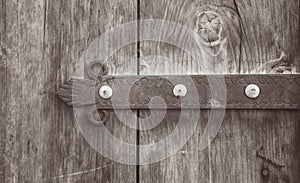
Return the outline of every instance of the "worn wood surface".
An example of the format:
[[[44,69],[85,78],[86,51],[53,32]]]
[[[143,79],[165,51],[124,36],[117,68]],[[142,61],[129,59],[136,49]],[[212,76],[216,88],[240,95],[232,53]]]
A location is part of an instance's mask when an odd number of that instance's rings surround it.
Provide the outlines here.
[[[299,64],[300,63],[299,42],[300,33],[299,28],[299,0],[287,0],[273,1],[269,0],[265,1],[250,0],[250,1],[235,0],[236,9],[238,12],[244,34],[243,39],[241,59],[241,66],[240,73],[269,73],[272,65],[279,60],[284,60],[290,63],[293,67],[292,72],[299,72],[300,67]]]
[[[196,62],[180,49],[167,44],[148,42],[141,42],[141,60],[142,74],[173,74],[190,73],[253,73],[264,74],[276,72],[273,67],[276,63],[287,62],[293,66],[292,72],[299,71],[299,11],[299,1],[238,1],[217,1],[172,1],[168,0],[160,1],[150,1],[142,0],[140,5],[141,19],[150,18],[174,21],[188,26],[193,29],[197,30],[193,19],[199,12],[211,9],[217,12],[225,21],[225,36],[229,39],[222,52],[209,62],[215,63],[215,68],[211,70],[202,70],[201,61]],[[209,111],[202,111],[196,132],[188,143],[176,154],[163,161],[155,164],[140,166],[140,182],[298,182],[300,169],[299,156],[299,111],[277,110],[273,111],[257,110],[228,110],[221,128],[215,140],[205,151],[201,151],[199,145],[208,116]],[[156,142],[163,139],[172,132],[179,116],[178,112],[170,111],[161,125],[154,129],[140,132],[140,143],[144,144]],[[168,59],[173,60],[172,64],[165,64]],[[207,4],[218,7],[216,8],[205,7]],[[152,54],[161,56],[152,56],[153,60],[149,59]],[[169,58],[164,61],[161,57]],[[141,115],[147,111],[141,111]]]
[[[300,178],[300,162],[299,158],[300,144],[300,120],[299,111],[277,110],[228,110],[219,133],[213,143],[205,151],[201,151],[199,145],[210,111],[203,109],[195,133],[184,147],[174,155],[158,163],[149,165],[135,166],[122,165],[105,158],[90,147],[76,126],[71,109],[55,96],[55,91],[73,75],[80,56],[95,38],[116,25],[133,20],[153,18],[177,22],[197,31],[202,38],[202,46],[214,57],[203,57],[213,64],[212,70],[205,70],[200,60],[195,60],[178,48],[169,44],[146,41],[139,43],[138,49],[134,44],[126,46],[110,57],[109,74],[188,74],[211,73],[273,73],[275,64],[283,62],[292,65],[292,72],[300,72],[299,38],[299,0],[251,0],[247,1],[237,0],[187,0],[183,1],[163,0],[141,0],[137,1],[123,0],[89,0],[84,1],[28,0],[13,0],[0,2],[0,114],[0,182],[217,182],[298,182]],[[180,113],[170,110],[162,123],[152,130],[137,132],[124,126],[112,115],[107,126],[110,131],[119,138],[129,143],[148,144],[162,139],[173,131]],[[218,17],[207,18],[200,13],[213,10],[222,20],[223,32],[219,40],[225,44],[210,47],[206,44],[219,38],[213,23],[218,21]],[[143,117],[148,115],[148,111],[140,111],[139,116]],[[212,32],[208,37],[205,31],[210,29]],[[136,55],[140,56],[140,62],[136,62]],[[125,64],[128,70],[122,70]],[[126,111],[123,116],[128,116]]]
[[[102,33],[116,25],[136,19],[136,2],[120,0],[99,1],[95,0],[87,1],[59,1],[53,0],[25,1],[0,1],[0,8],[0,29],[1,39],[0,43],[1,107],[1,122],[0,133],[1,139],[0,170],[0,182],[136,182],[136,168],[132,166],[122,165],[104,158],[89,146],[76,126],[71,109],[55,96],[56,90],[71,77],[82,53],[93,40]],[[136,143],[136,133],[121,125],[112,117],[108,127],[112,133],[130,143]],[[113,55],[111,59],[118,64],[125,64],[135,58],[136,50],[136,45],[130,45]],[[110,68],[110,74],[122,73],[116,66]],[[136,64],[132,65],[132,74],[136,74]]]

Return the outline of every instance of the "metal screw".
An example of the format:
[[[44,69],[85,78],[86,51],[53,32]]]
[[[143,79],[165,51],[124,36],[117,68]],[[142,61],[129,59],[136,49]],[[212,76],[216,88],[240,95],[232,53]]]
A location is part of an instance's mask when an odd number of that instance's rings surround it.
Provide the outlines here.
[[[262,172],[263,177],[264,176],[268,176],[269,174],[269,170],[267,169],[263,169]]]
[[[260,89],[257,85],[253,84],[251,84],[247,86],[245,90],[245,93],[248,98],[254,99],[258,97],[260,93]]]
[[[102,86],[99,90],[99,94],[101,98],[106,99],[108,99],[112,97],[113,91],[111,87],[109,86]]]
[[[186,96],[187,92],[187,90],[186,86],[183,85],[183,84],[179,84],[175,86],[173,90],[173,94],[177,97],[182,97]]]

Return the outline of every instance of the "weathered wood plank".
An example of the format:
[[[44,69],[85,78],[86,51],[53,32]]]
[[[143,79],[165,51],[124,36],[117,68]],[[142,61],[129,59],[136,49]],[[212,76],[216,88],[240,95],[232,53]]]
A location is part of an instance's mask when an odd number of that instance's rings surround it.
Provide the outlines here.
[[[217,137],[214,142],[210,147],[211,156],[212,182],[297,182],[299,179],[299,155],[298,150],[299,142],[297,142],[299,130],[299,111],[293,110],[266,110],[250,110],[246,111],[234,110],[227,111],[223,125]]]
[[[0,133],[0,180],[6,182],[99,182],[103,181],[118,182],[136,182],[135,167],[118,164],[104,158],[91,148],[76,128],[71,110],[60,101],[54,93],[74,72],[75,66],[84,50],[97,36],[116,25],[136,19],[136,1],[53,1],[49,0],[33,1],[1,1],[0,34],[0,75],[3,79],[0,85],[1,99],[0,112],[1,116]],[[202,44],[213,41],[215,34],[207,37],[200,30],[203,22],[208,23],[201,11],[213,10],[224,19],[224,35],[228,40],[224,47],[206,48],[209,53],[218,55],[208,59],[214,67],[210,70],[204,70],[200,60],[194,60],[180,49],[168,44],[159,44],[151,42],[142,42],[141,49],[140,74],[188,74],[211,73],[267,73],[272,71],[272,66],[284,52],[288,57],[288,61],[294,65],[294,70],[299,71],[299,1],[261,1],[255,0],[247,1],[223,1],[219,0],[209,1],[178,1],[164,0],[162,1],[140,1],[141,18],[156,18],[174,21],[186,25],[199,32],[203,39]],[[196,133],[182,150],[164,161],[152,165],[140,166],[140,182],[147,182],[275,182],[297,182],[299,178],[299,121],[298,111],[228,111],[223,125],[214,143],[205,151],[200,151],[199,143],[210,111],[202,111]],[[155,142],[170,134],[175,127],[178,111],[168,111],[167,117],[160,126],[149,131],[140,131],[140,144]],[[131,45],[113,54],[109,74],[121,74],[123,66],[134,60],[135,46]],[[135,143],[135,132],[124,126],[113,116],[107,126],[119,138],[130,143]],[[136,73],[136,62],[129,66],[132,75]],[[147,115],[148,111],[140,111],[140,116]],[[207,3],[217,7],[204,7]],[[128,114],[124,112],[125,119]]]
[[[235,0],[236,6],[239,15],[243,30],[241,62],[241,73],[259,73],[261,74],[286,71],[284,72],[289,73],[288,68],[290,64],[292,73],[299,72],[299,52],[300,44],[299,40],[300,36],[299,29],[299,1],[243,1]],[[254,172],[255,166],[261,171],[261,175],[257,172],[250,174],[257,176],[258,182],[297,182],[299,179],[299,153],[296,152],[299,150],[299,135],[299,111],[250,111],[246,112],[239,112],[239,114],[234,114],[236,121],[243,121],[243,116],[248,116],[249,120],[254,124],[259,121],[263,121],[267,124],[258,124],[254,127],[258,130],[252,136],[260,137],[253,140],[259,146],[257,152],[252,164]],[[247,145],[242,148],[251,150],[251,145]],[[264,169],[269,170],[266,176],[262,174]],[[252,157],[249,154],[245,157]],[[242,130],[246,127],[240,127]],[[248,176],[246,180],[250,180]]]
[[[199,145],[208,116],[209,111],[202,111],[196,132],[186,146],[179,152],[165,160],[155,164],[140,166],[140,182],[273,182],[297,182],[299,169],[298,155],[299,145],[298,140],[299,119],[298,111],[244,111],[234,110],[227,111],[221,129],[213,143],[204,151],[200,151]],[[215,64],[215,70],[202,70],[200,61],[193,62],[191,58],[180,50],[169,44],[142,42],[141,47],[141,74],[177,74],[188,73],[192,74],[207,73],[271,73],[273,63],[268,63],[278,58],[283,50],[289,56],[289,60],[299,71],[299,63],[296,49],[299,49],[299,1],[293,1],[200,1],[141,1],[141,19],[148,18],[162,19],[177,22],[195,29],[192,19],[202,7],[207,4],[217,6],[218,13],[222,12],[222,8],[227,7],[232,15],[227,19],[234,29],[229,31],[227,35],[230,44],[226,48],[227,54],[221,54],[209,61]],[[151,130],[140,132],[140,144],[146,144],[156,142],[170,134],[176,125],[176,115],[178,118],[178,112],[169,111],[167,116],[159,126]],[[141,111],[140,116],[147,115],[147,111]],[[228,67],[223,67],[224,60]],[[239,23],[236,25],[236,16]],[[277,46],[281,44],[285,46]]]
[[[7,58],[9,51],[10,53],[9,45],[11,45],[11,42],[4,46],[4,42],[7,38],[4,36],[6,32],[10,27],[6,25],[5,21],[6,19],[6,11],[3,11],[6,9],[6,5],[2,0],[0,3],[1,14],[0,17],[0,79],[1,77],[0,86],[0,101],[1,99],[0,108],[0,161],[0,180],[5,180],[5,178],[7,170],[6,168],[8,165],[5,154],[6,150],[6,128],[5,124],[7,120],[8,116],[7,109],[7,104],[8,100],[6,96],[7,94],[8,83],[7,82],[8,75],[7,70],[7,62],[8,58]]]
[[[239,14],[240,20],[243,27],[243,38],[241,64],[241,73],[270,73],[272,70],[272,65],[280,61],[282,62],[286,62],[292,65],[292,72],[299,72],[300,64],[299,41],[300,37],[299,28],[299,0],[284,0],[276,1],[268,0],[264,1],[254,0],[245,1],[239,0],[235,0],[236,7]]]
[[[86,1],[70,1],[42,0],[38,1],[1,1],[1,75],[5,79],[1,83],[1,99],[4,98],[4,103],[1,103],[1,149],[0,162],[1,170],[0,177],[2,182],[136,182],[136,168],[132,166],[122,165],[106,159],[90,147],[76,127],[71,108],[65,105],[55,94],[59,86],[71,77],[82,53],[95,38],[109,29],[116,25],[136,19],[136,3],[131,1],[98,1],[94,0]],[[107,127],[121,139],[134,144],[136,140],[136,132],[132,131],[118,123],[112,122],[118,120],[112,119]],[[125,64],[135,58],[136,46],[131,45],[114,54],[111,59],[120,64]],[[110,73],[122,73],[117,67],[112,67]],[[136,64],[132,63],[132,72],[136,71]]]
[[[213,174],[211,163],[212,159],[210,150],[201,151],[199,146],[201,138],[209,116],[210,110],[202,110],[200,117],[195,133],[184,147],[174,155],[158,163],[151,165],[146,165],[140,166],[140,182],[211,182]],[[234,42],[227,45],[230,50],[238,50],[231,53],[233,54],[227,54],[223,52],[216,57],[204,58],[213,63],[213,70],[204,70],[205,66],[201,65],[203,60],[195,60],[178,48],[168,44],[143,42],[141,46],[141,53],[142,57],[141,62],[141,74],[189,74],[212,73],[234,73],[238,72],[238,60],[239,40],[238,35]],[[173,21],[185,25],[197,32],[196,24],[197,20],[197,15],[204,11],[211,10],[211,7],[201,7],[208,3],[204,1],[141,1],[141,19],[152,18]],[[168,111],[166,116],[160,125],[153,129],[140,132],[140,144],[146,144],[156,142],[163,139],[174,130],[180,115],[179,111]],[[229,7],[227,11],[231,12],[235,4],[221,1],[214,1],[209,4],[218,6],[222,5]],[[231,17],[225,17],[230,25]],[[224,61],[229,67],[222,68]],[[141,116],[148,113],[146,111],[141,111]],[[179,137],[188,134],[178,134]],[[170,146],[176,146],[176,144],[170,144]],[[221,9],[218,13],[222,13]]]
[[[36,147],[38,136],[34,139],[31,134],[36,133],[39,129],[40,116],[39,111],[34,108],[41,103],[41,92],[39,83],[40,79],[35,77],[34,74],[42,74],[41,69],[35,69],[38,60],[42,60],[42,53],[38,51],[37,47],[42,47],[43,26],[39,26],[43,21],[43,2],[38,2],[34,3],[29,1],[25,6],[23,2],[11,1],[2,3],[4,14],[3,20],[4,25],[2,31],[2,45],[7,48],[11,49],[11,51],[3,54],[6,58],[6,80],[7,84],[5,88],[6,92],[6,108],[5,112],[7,116],[5,120],[5,138],[1,139],[5,144],[5,153],[4,151],[5,162],[3,182],[11,182],[20,180],[29,181],[30,179],[28,173],[34,179],[41,179],[41,171],[37,157],[41,151]],[[34,118],[36,123],[30,123]],[[29,170],[36,170],[30,173]]]

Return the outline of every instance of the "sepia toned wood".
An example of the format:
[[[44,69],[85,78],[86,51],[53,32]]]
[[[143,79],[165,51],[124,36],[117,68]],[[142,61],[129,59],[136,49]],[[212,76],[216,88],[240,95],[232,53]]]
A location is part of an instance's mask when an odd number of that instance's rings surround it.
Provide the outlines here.
[[[275,68],[279,68],[279,72],[288,73],[292,73],[299,72],[299,52],[300,44],[299,40],[300,36],[299,29],[299,1],[242,1],[236,0],[236,6],[239,13],[244,32],[243,37],[243,42],[240,73],[258,73],[260,74],[273,73]],[[256,166],[262,167],[257,169],[261,171],[261,176],[257,177],[260,182],[298,182],[300,169],[299,156],[299,115],[299,111],[284,111],[241,111],[239,116],[251,116],[249,122],[254,122],[264,121],[265,123],[256,128],[257,132],[253,134],[261,139],[256,138],[254,142],[259,145],[256,155]],[[291,66],[291,72],[286,69],[284,62]]]
[[[241,64],[241,73],[270,73],[273,65],[280,61],[287,62],[292,65],[292,72],[299,72],[299,60],[300,56],[299,49],[299,39],[300,35],[299,30],[299,1],[292,0],[282,1],[274,1],[270,0],[264,1],[253,0],[247,1],[239,0],[235,0],[235,4],[238,12],[244,34],[243,37]]]
[[[178,152],[174,155],[158,163],[150,165],[144,165],[140,166],[140,182],[212,182],[213,173],[211,169],[211,154],[209,150],[201,151],[199,145],[210,112],[202,109],[197,128],[188,143]],[[180,49],[173,46],[161,43],[142,42],[141,49],[141,74],[190,74],[213,73],[217,70],[221,73],[229,73],[226,67],[222,70],[219,69],[217,62],[220,60],[224,62],[228,61],[222,54],[218,56],[220,58],[206,58],[212,62],[216,62],[216,70],[203,70],[200,60],[194,60]],[[140,9],[141,13],[141,19],[151,18],[158,19],[163,19],[180,23],[188,26],[192,29],[195,29],[195,18],[202,9],[201,6],[206,5],[208,2],[200,1],[141,1]],[[145,144],[152,143],[164,139],[167,135],[171,133],[178,120],[179,116],[178,111],[168,111],[168,115],[160,125],[151,130],[140,132],[140,143]],[[232,63],[228,63],[231,67],[232,72],[238,72],[237,61],[231,59]],[[233,49],[239,49],[239,44],[234,45],[228,45]],[[216,5],[220,5],[223,1],[212,2],[209,4]],[[225,6],[234,7],[233,3]],[[148,111],[141,111],[141,117],[142,115]],[[177,146],[175,142],[169,146]],[[159,55],[161,59],[156,56],[149,55]],[[239,42],[239,37],[237,37],[236,41]],[[171,63],[166,61],[169,59]],[[177,134],[180,136],[185,134]]]
[[[219,55],[209,61],[215,65],[215,70],[202,70],[201,60],[195,61],[180,49],[165,43],[141,41],[141,59],[140,64],[141,74],[180,74],[219,73],[254,73],[258,74],[287,73],[299,71],[299,53],[295,50],[299,49],[299,1],[241,1],[237,0],[227,1],[172,1],[168,0],[158,1],[142,1],[140,5],[141,19],[153,18],[174,21],[195,29],[193,18],[200,11],[205,11],[208,5],[213,5],[209,9],[218,13],[229,26],[224,25],[227,30],[228,34],[224,34],[229,41]],[[217,136],[211,145],[206,150],[201,151],[199,145],[210,112],[203,109],[195,132],[187,144],[179,152],[160,162],[150,165],[143,165],[139,167],[140,171],[139,182],[298,182],[300,169],[299,164],[299,111],[295,110],[226,110],[224,121]],[[164,139],[175,127],[179,116],[178,111],[168,111],[167,115],[159,126],[147,131],[140,131],[140,144],[153,143]],[[141,111],[139,116],[147,116],[148,111]],[[206,48],[212,52],[220,47],[213,49]],[[175,142],[169,146],[175,146]],[[203,21],[200,15],[199,20]],[[199,32],[200,36],[204,32]],[[234,22],[238,21],[238,25]]]
[[[212,171],[211,182],[297,182],[299,179],[299,155],[298,151],[299,147],[299,143],[297,139],[299,138],[299,111],[295,110],[268,110],[230,110],[226,112],[225,119],[217,137],[210,147],[210,167]]]
[[[300,143],[299,110],[228,110],[219,133],[211,145],[202,152],[200,145],[204,129],[210,114],[210,110],[202,110],[196,131],[188,142],[180,151],[163,161],[148,165],[135,166],[123,165],[103,157],[90,146],[77,128],[71,108],[64,104],[56,95],[57,90],[72,77],[82,54],[97,37],[117,25],[137,19],[160,19],[177,22],[190,28],[198,33],[200,46],[208,53],[196,60],[179,48],[166,43],[159,43],[152,41],[144,41],[124,47],[113,54],[109,60],[108,75],[129,74],[159,75],[166,74],[244,74],[295,73],[300,71],[299,52],[299,0],[227,0],[186,0],[182,1],[162,0],[140,0],[136,1],[122,0],[74,0],[59,1],[55,0],[12,0],[0,2],[0,119],[0,182],[292,182],[298,182],[300,178]],[[179,111],[169,110],[166,117],[159,126],[150,130],[137,132],[125,126],[111,112],[106,125],[111,133],[123,141],[134,144],[147,144],[156,142],[168,136],[176,126],[180,115]],[[129,121],[133,121],[130,111],[123,111],[122,116]],[[149,116],[149,111],[141,110],[138,115],[142,118]],[[205,70],[204,60],[209,62],[213,67]],[[183,132],[177,136],[188,135]],[[137,63],[136,56],[141,57]]]
[[[107,159],[103,157],[90,146],[83,137],[76,125],[71,108],[64,104],[55,94],[60,85],[64,83],[72,77],[81,56],[91,42],[101,34],[116,25],[136,19],[136,2],[119,0],[107,1],[98,1],[94,0],[84,1],[71,0],[63,1],[50,0],[28,1],[23,0],[19,1],[0,1],[0,34],[1,38],[0,47],[1,102],[0,149],[0,182],[136,182],[136,170],[135,166],[122,165]],[[136,74],[136,63],[129,64],[135,57],[137,46],[133,44],[115,53],[111,59],[116,63],[114,67],[110,67],[110,74],[122,73],[122,68],[118,68],[118,65],[129,65],[131,74]],[[129,143],[136,144],[136,132],[127,128],[112,117],[107,125],[113,134]],[[130,120],[126,112],[124,112],[124,118]]]

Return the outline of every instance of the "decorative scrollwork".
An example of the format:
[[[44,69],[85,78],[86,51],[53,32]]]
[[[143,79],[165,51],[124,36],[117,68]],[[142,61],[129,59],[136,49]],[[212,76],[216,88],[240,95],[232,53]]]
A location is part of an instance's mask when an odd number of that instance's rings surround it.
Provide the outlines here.
[[[218,85],[219,80],[212,79],[208,80],[207,76],[201,75],[188,76],[191,77],[199,94],[200,106],[198,102],[194,100],[194,96],[188,93],[185,97],[187,102],[183,102],[177,97],[172,94],[174,85],[167,80],[171,80],[177,83],[182,83],[186,76],[164,76],[164,78],[157,76],[103,76],[95,80],[72,80],[72,82],[62,86],[62,88],[57,93],[61,99],[69,105],[80,106],[87,106],[94,105],[93,111],[89,106],[86,111],[89,120],[95,124],[99,124],[101,120],[105,121],[107,113],[102,110],[123,109],[149,109],[149,104],[150,98],[158,96],[164,99],[166,105],[164,108],[172,109],[191,108],[209,109],[215,107],[234,109],[300,109],[300,75],[224,75],[227,91],[227,99],[226,106],[219,106],[220,101],[216,101],[211,95],[210,90],[210,84]],[[109,85],[113,88],[115,95],[119,92],[118,96],[122,96],[122,88],[127,87],[133,85],[129,95],[129,99],[118,97],[114,101],[114,107],[111,100],[106,100],[99,97],[98,90],[103,85]],[[255,84],[259,86],[261,91],[259,97],[250,100],[244,93],[245,87],[249,84]],[[95,111],[100,110],[101,119],[95,118]],[[184,82],[188,92],[192,83]]]
[[[63,85],[62,86],[56,93],[60,99],[64,101],[67,105],[74,106],[81,106],[94,104],[95,102],[93,98],[93,95],[95,95],[95,91],[96,81],[92,80],[71,79],[70,81]]]
[[[85,113],[88,120],[92,123],[96,125],[102,124],[106,121],[107,111],[104,110],[98,111],[96,104],[97,104],[97,92],[94,91],[97,89],[97,84],[100,78],[108,73],[108,69],[106,65],[104,65],[100,60],[95,60],[85,65],[85,69],[86,79],[72,79],[65,84],[61,86],[59,90],[56,93],[58,97],[68,105],[73,106],[85,106]]]

